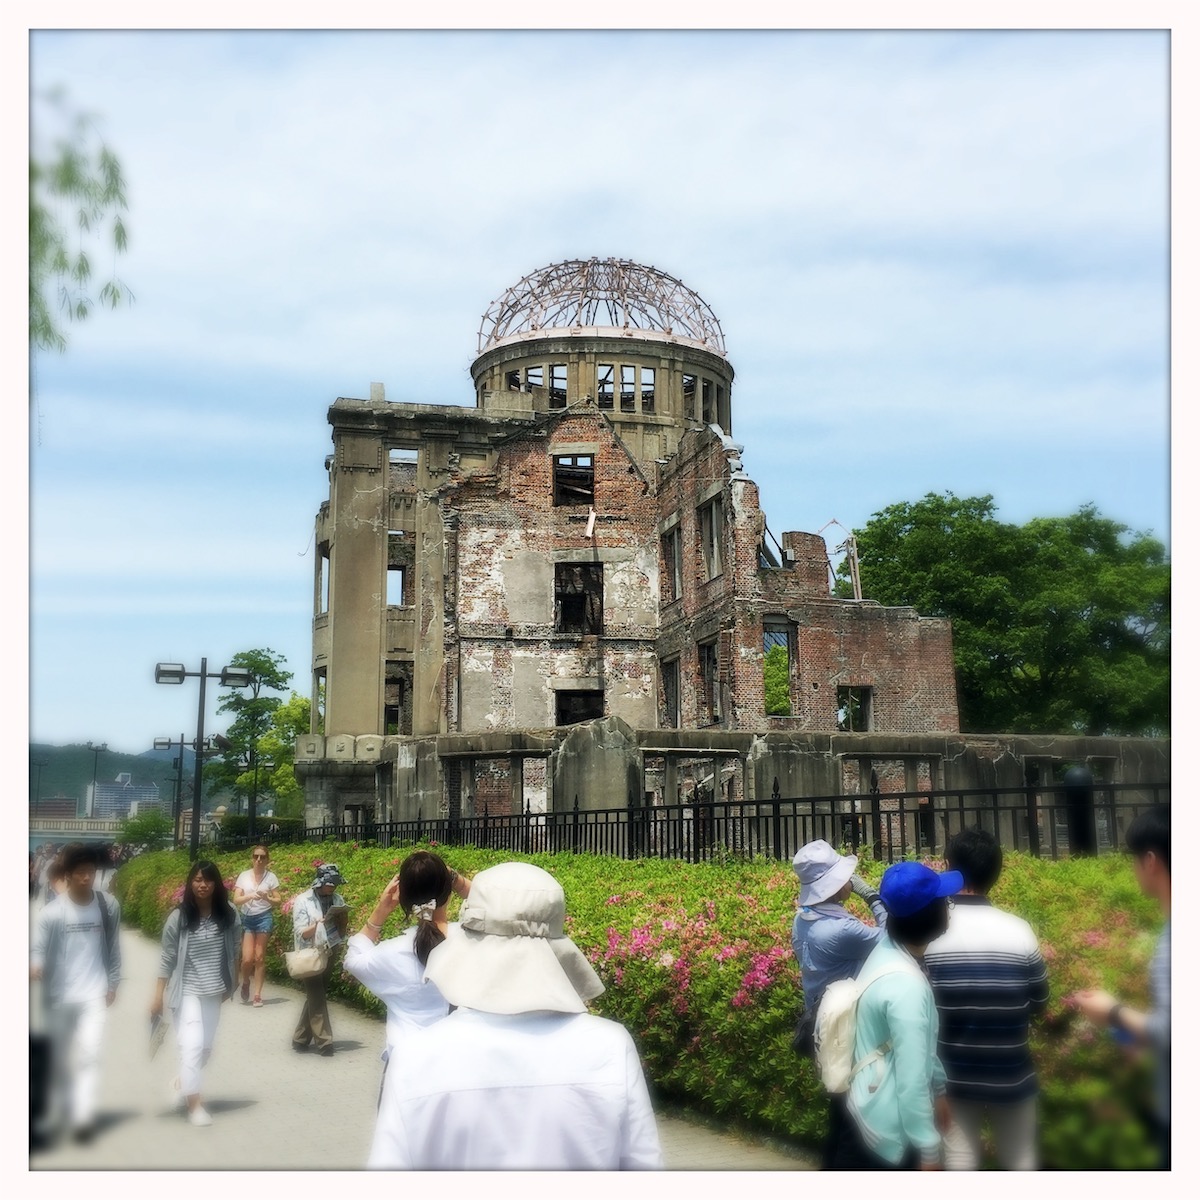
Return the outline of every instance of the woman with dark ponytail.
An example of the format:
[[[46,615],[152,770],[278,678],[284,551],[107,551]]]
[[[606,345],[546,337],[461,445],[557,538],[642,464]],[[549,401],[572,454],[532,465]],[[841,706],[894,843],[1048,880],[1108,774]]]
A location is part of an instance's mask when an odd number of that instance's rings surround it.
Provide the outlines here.
[[[385,1063],[407,1028],[429,1025],[447,1015],[450,1008],[434,984],[423,982],[425,966],[432,949],[446,938],[447,906],[452,892],[465,899],[471,887],[468,879],[449,868],[437,854],[427,851],[417,851],[409,855],[379,897],[376,907],[361,929],[349,939],[344,968],[385,1004],[387,1011],[386,1044],[381,1057]],[[398,936],[379,941],[385,923],[398,907],[413,924]]]

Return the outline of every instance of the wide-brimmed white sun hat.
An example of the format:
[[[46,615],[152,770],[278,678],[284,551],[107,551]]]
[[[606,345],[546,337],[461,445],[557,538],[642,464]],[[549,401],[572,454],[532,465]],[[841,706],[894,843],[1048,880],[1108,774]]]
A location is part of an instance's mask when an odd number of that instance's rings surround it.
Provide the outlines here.
[[[825,901],[838,892],[851,878],[859,861],[855,855],[841,855],[825,840],[816,840],[803,846],[795,855],[792,864],[801,884],[799,902],[802,907]]]
[[[446,940],[431,951],[424,978],[434,983],[448,1004],[505,1015],[537,1011],[585,1013],[586,1001],[601,995],[605,987],[584,955],[564,933],[565,901],[562,886],[547,872],[531,864],[513,862],[490,867],[472,878],[468,897],[463,902],[458,923],[449,925]]]

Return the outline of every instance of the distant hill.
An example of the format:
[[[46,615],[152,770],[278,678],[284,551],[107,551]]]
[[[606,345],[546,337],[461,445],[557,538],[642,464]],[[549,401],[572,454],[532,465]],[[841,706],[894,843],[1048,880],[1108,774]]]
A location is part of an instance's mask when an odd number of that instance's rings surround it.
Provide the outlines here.
[[[97,782],[113,782],[121,773],[130,773],[134,784],[157,783],[163,800],[169,803],[173,797],[176,772],[172,764],[178,750],[149,750],[140,754],[132,754],[115,751],[103,751],[94,759],[93,751],[82,745],[57,746],[30,743],[29,798],[32,802],[39,773],[33,762],[40,761],[45,763],[40,772],[40,795],[44,798],[64,795],[76,800],[81,812],[92,777],[94,762]],[[184,747],[184,780],[186,785],[193,779],[195,754],[190,748]]]

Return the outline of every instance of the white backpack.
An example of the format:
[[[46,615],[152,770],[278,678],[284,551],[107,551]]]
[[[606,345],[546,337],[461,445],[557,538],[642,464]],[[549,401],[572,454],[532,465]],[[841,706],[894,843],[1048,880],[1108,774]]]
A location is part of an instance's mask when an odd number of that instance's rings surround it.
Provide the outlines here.
[[[893,958],[890,963],[869,972],[863,971],[858,978],[838,980],[828,985],[820,1001],[814,1029],[815,1062],[824,1086],[831,1094],[846,1093],[855,1075],[866,1066],[884,1057],[892,1047],[889,1039],[858,1062],[854,1061],[857,1007],[861,996],[872,983],[888,974],[903,972],[924,977],[915,965],[904,960]]]

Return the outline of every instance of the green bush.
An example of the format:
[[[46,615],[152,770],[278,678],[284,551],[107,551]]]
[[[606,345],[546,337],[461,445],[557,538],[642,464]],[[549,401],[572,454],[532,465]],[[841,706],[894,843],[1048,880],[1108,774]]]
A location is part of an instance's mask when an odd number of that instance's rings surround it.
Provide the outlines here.
[[[468,876],[511,857],[534,862],[556,875],[566,891],[568,931],[595,966],[608,987],[593,1008],[625,1024],[635,1036],[656,1095],[720,1117],[727,1122],[813,1146],[824,1136],[827,1105],[810,1063],[798,1059],[789,1048],[799,999],[799,973],[789,944],[797,884],[788,864],[728,857],[718,864],[623,860],[571,854],[525,856],[423,842]],[[1149,1167],[1155,1156],[1136,1114],[1138,1099],[1150,1095],[1147,1063],[1126,1055],[1109,1037],[1063,1015],[1062,999],[1077,988],[1102,985],[1134,1005],[1147,1005],[1147,969],[1161,921],[1155,905],[1140,895],[1123,856],[1050,863],[1011,853],[992,900],[1028,919],[1040,936],[1051,974],[1050,1023],[1034,1027],[1033,1048],[1042,1084],[1040,1131],[1044,1166],[1075,1169]],[[386,850],[350,842],[274,847],[271,867],[281,879],[286,902],[311,885],[315,863],[334,860],[348,881],[341,890],[352,910],[351,929],[359,928],[409,848]],[[115,885],[130,923],[156,937],[187,870],[186,853],[142,855],[120,870]],[[384,1007],[351,977],[340,971],[331,980],[330,994],[378,1015]],[[293,943],[286,910],[268,942],[269,976],[286,981],[282,955]],[[214,855],[229,883],[250,863],[241,850]],[[883,867],[863,860],[859,872],[877,882]],[[395,917],[384,936],[402,928]]]

